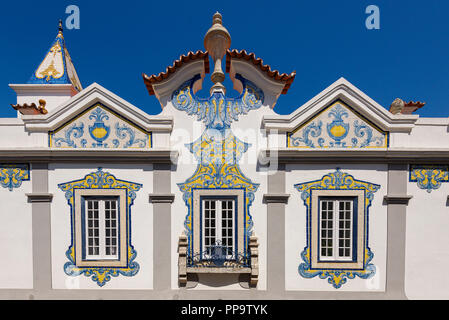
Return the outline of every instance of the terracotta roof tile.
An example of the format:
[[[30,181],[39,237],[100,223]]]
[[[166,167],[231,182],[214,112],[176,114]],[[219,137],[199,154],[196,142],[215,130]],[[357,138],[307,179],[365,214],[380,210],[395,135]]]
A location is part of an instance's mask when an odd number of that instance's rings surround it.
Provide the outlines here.
[[[142,75],[144,80],[144,82],[150,95],[155,95],[154,90],[152,85],[167,79],[180,68],[185,64],[195,60],[202,59],[204,60],[205,73],[209,73],[209,56],[207,51],[204,52],[200,50],[196,52],[190,52],[186,55],[181,55],[179,59],[175,60],[172,66],[167,66],[166,71],[158,74],[149,76],[143,73]]]
[[[418,101],[416,102],[411,101],[407,103],[406,102],[403,110],[402,109],[402,114],[411,114],[422,107],[427,103]]]
[[[22,115],[33,115],[46,114],[49,112],[45,109],[46,101],[42,99],[40,99],[39,102],[39,106],[35,106],[37,105],[34,103],[29,104],[31,105],[26,104],[26,103],[22,105],[16,104],[11,104],[11,105],[14,109],[19,111]]]
[[[235,49],[231,50],[227,50],[226,59],[226,73],[230,73],[231,59],[239,59],[248,61],[252,63],[256,66],[269,77],[274,79],[276,81],[284,82],[285,84],[283,89],[282,94],[286,94],[294,79],[296,75],[296,72],[292,72],[291,74],[282,73],[281,75],[278,70],[271,70],[271,66],[263,64],[263,60],[260,58],[256,58],[255,53],[248,53],[244,50],[239,51]]]

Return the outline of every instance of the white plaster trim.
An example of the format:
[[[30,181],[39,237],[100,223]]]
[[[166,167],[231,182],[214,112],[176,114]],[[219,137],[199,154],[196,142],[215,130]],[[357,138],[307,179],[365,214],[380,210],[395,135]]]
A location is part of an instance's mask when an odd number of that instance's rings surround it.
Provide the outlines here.
[[[26,94],[34,95],[38,92],[43,93],[41,92],[50,93],[66,93],[70,94],[79,92],[77,91],[72,84],[9,84],[9,87],[13,89],[18,95],[28,95]]]
[[[165,116],[159,115],[155,116],[151,116],[98,84],[95,82],[46,115],[23,115],[22,119],[28,131],[43,132],[51,131],[56,129],[80,113],[99,102],[103,104],[130,121],[148,131],[171,131],[173,126],[173,118],[170,116]]]
[[[0,118],[0,126],[24,126],[24,122],[19,118]]]
[[[185,64],[174,73],[169,76],[166,80],[159,83],[152,84],[153,89],[157,98],[161,104],[162,108],[164,108],[170,98],[171,93],[174,91],[186,81],[190,79],[195,75],[200,74],[201,78],[195,84],[194,93],[201,89],[202,81],[205,76],[204,63],[204,59],[199,59]]]
[[[449,126],[449,118],[419,118],[416,123],[416,126]]]
[[[385,131],[396,132],[410,132],[414,126],[419,117],[418,115],[393,115],[388,111],[349,82],[345,78],[341,78],[289,115],[265,115],[262,120],[262,125],[268,130],[276,130],[288,132],[292,131],[306,122],[335,100],[340,99],[362,115]]]
[[[234,84],[234,89],[241,92],[239,81],[235,78],[235,74],[238,73],[255,84],[258,87],[263,90],[265,94],[273,95],[277,99],[280,95],[285,87],[285,83],[275,81],[270,78],[257,67],[251,63],[244,61],[233,59],[231,58],[230,77]],[[275,106],[273,104],[271,107]]]

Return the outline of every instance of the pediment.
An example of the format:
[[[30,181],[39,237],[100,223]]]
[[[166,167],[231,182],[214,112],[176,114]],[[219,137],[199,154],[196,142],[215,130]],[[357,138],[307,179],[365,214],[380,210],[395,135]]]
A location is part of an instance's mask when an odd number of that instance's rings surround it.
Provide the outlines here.
[[[83,137],[79,139],[86,139],[86,143],[81,144],[87,147],[93,143],[85,134],[89,135],[89,127],[95,122],[93,112],[96,106],[100,108],[99,113],[105,112],[107,119],[103,118],[105,125],[110,126],[107,139],[114,137],[121,141],[120,137],[114,136],[116,131],[121,135],[136,134],[135,139],[141,139],[143,134],[150,136],[152,132],[171,132],[173,125],[173,117],[159,114],[160,115],[149,115],[140,109],[133,105],[96,83],[94,83],[69,99],[69,100],[52,111],[45,115],[23,115],[22,119],[28,132],[49,132],[49,137],[62,138],[61,134],[73,126],[77,127],[82,126]],[[81,129],[73,129],[70,133],[76,136],[81,134]],[[120,148],[125,147],[122,143],[119,143]],[[112,140],[109,140],[108,146],[111,146]],[[136,144],[131,142],[132,147],[136,147]],[[57,147],[53,142],[51,147]],[[94,131],[99,135],[99,130]],[[117,146],[117,140],[113,143]],[[101,137],[100,140],[107,141]],[[150,147],[147,142],[146,147]],[[115,128],[118,124],[119,129]]]
[[[337,102],[349,115],[344,117],[345,123],[352,119],[352,121],[358,120],[358,126],[362,124],[368,128],[373,129],[372,133],[378,137],[381,134],[396,132],[410,132],[413,128],[419,117],[418,115],[413,115],[393,114],[372,99],[360,90],[343,78],[341,78],[317,95],[288,115],[267,115],[263,117],[262,126],[269,132],[285,132],[288,136],[293,135],[298,136],[300,130],[304,128],[314,119],[320,117],[323,126],[332,122],[332,116],[325,112],[330,112],[330,108]],[[357,138],[357,136],[351,136],[349,132],[345,132],[346,137]],[[352,141],[346,141],[346,147],[353,145]],[[321,128],[327,132],[327,127]],[[359,138],[357,142],[360,146]],[[339,129],[335,128],[334,132]]]
[[[387,148],[389,141],[389,133],[381,129],[344,102],[338,99],[332,102],[318,113],[291,132],[287,133],[287,143],[289,148]]]
[[[70,120],[53,131],[49,131],[49,147],[56,148],[116,148],[120,149],[127,148],[151,148],[151,133],[146,131],[109,108],[102,103],[96,102],[75,117]]]

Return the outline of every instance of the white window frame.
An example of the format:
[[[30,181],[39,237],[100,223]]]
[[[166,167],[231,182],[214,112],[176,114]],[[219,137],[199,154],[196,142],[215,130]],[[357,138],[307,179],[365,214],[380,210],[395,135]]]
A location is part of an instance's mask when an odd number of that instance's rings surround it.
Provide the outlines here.
[[[215,233],[214,237],[216,242],[208,244],[212,246],[218,242],[216,241],[220,241],[221,245],[224,246],[223,237],[223,202],[232,202],[232,214],[230,219],[228,218],[226,219],[231,221],[231,227],[227,226],[228,230],[232,230],[232,235],[230,238],[228,235],[224,236],[232,241],[232,246],[225,246],[230,249],[231,254],[227,254],[226,257],[228,259],[232,258],[232,253],[235,247],[236,229],[235,223],[236,209],[237,200],[235,197],[229,198],[223,198],[205,197],[201,198],[202,206],[202,231],[202,248],[201,248],[203,255],[208,253],[208,246],[206,242],[208,235],[206,235],[206,218],[207,220],[206,210],[213,210],[206,207],[206,202],[215,202],[215,227],[209,226],[209,230],[212,230],[214,227]]]
[[[75,216],[74,227],[74,239],[75,263],[77,267],[126,267],[128,264],[128,252],[127,239],[129,238],[128,231],[128,225],[127,216],[128,212],[127,201],[127,189],[80,189],[74,188],[74,195]],[[117,244],[117,248],[119,255],[113,259],[109,257],[100,256],[100,257],[93,259],[93,257],[87,255],[87,249],[85,240],[85,230],[83,230],[83,204],[84,198],[89,198],[92,197],[103,198],[116,197],[118,200],[118,232],[119,236]],[[84,257],[83,255],[83,250],[86,254]]]
[[[84,220],[83,222],[84,226],[84,240],[83,247],[85,254],[85,260],[117,260],[119,256],[119,230],[120,224],[119,213],[120,209],[119,202],[119,198],[114,196],[102,197],[92,196],[94,197],[83,197],[84,205],[84,210],[83,214]],[[89,213],[90,209],[88,203],[95,201],[98,203],[98,236],[93,236],[98,239],[98,254],[89,254],[89,249],[90,245],[89,241],[91,237],[89,233],[91,226],[89,226]],[[115,228],[111,226],[106,226],[106,201],[115,202]],[[109,228],[111,233],[114,229],[116,234],[115,236],[109,235],[109,241],[111,241],[115,238],[115,244],[116,250],[115,254],[107,254],[107,240],[106,229]],[[110,216],[109,221],[110,225],[113,222]],[[92,231],[96,231],[94,225]],[[109,246],[114,246],[110,242]],[[113,211],[111,207],[109,211]],[[113,212],[109,212],[110,215]]]
[[[209,197],[223,197],[230,198],[234,197],[236,200],[234,223],[234,232],[237,232],[237,239],[234,238],[234,253],[242,255],[246,252],[244,246],[245,223],[244,219],[245,215],[245,193],[243,189],[192,189],[193,197],[193,206],[192,229],[192,241],[191,254],[194,255],[200,254],[201,250],[201,239],[202,235],[201,224],[201,199]]]
[[[318,253],[319,257],[319,261],[353,261],[353,244],[354,230],[353,226],[354,220],[354,197],[339,197],[337,198],[319,198],[319,219],[320,223],[318,224],[319,248]],[[348,222],[345,218],[341,221],[340,216],[340,203],[350,203],[349,213],[349,229],[344,226],[342,231],[341,222]],[[323,250],[323,240],[331,241],[332,246],[326,246],[325,249],[332,249],[332,255],[323,255],[322,248]],[[328,208],[326,209],[327,219],[323,219],[323,204],[325,201],[327,204],[332,203],[332,212]],[[340,231],[344,232],[349,231],[349,240],[345,236],[340,239]],[[323,231],[328,231],[332,230],[332,236],[323,237]],[[340,247],[340,241],[349,241],[349,247],[346,247],[346,242],[343,248]],[[349,255],[340,255],[340,249],[344,250],[349,249]],[[323,223],[327,224],[325,230],[323,230]],[[329,214],[333,214],[331,218],[329,218]],[[331,222],[331,229],[330,229],[329,222]],[[346,214],[346,208],[344,214]]]
[[[362,270],[364,267],[366,241],[365,220],[365,194],[364,190],[329,190],[315,189],[311,191],[310,222],[310,236],[311,246],[310,251],[311,265],[311,269],[353,269]],[[355,242],[352,253],[355,253],[356,260],[352,260],[352,254],[350,260],[330,260],[328,261],[321,259],[319,249],[320,247],[318,241],[320,240],[319,233],[321,229],[318,224],[319,220],[320,208],[319,199],[323,197],[338,198],[357,198],[357,213],[356,224],[353,228],[353,234],[356,234],[356,238],[352,240]]]

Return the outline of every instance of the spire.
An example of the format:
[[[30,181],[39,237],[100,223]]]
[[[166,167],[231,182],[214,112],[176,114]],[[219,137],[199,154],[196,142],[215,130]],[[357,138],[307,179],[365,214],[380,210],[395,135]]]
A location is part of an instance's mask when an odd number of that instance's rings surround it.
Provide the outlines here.
[[[65,44],[63,33],[63,27],[62,20],[59,20],[58,31],[56,38],[47,52],[44,58],[27,83],[30,84],[72,84],[77,91],[81,91],[82,87]]]
[[[211,28],[207,32],[204,39],[204,44],[205,48],[209,53],[212,57],[214,61],[214,70],[211,76],[211,80],[212,80],[214,84],[211,89],[211,92],[218,90],[225,92],[225,88],[222,82],[224,81],[225,77],[221,64],[223,57],[228,49],[230,48],[231,42],[231,38],[229,33],[226,28],[222,24],[222,17],[220,13],[216,12],[213,16],[213,23]]]

